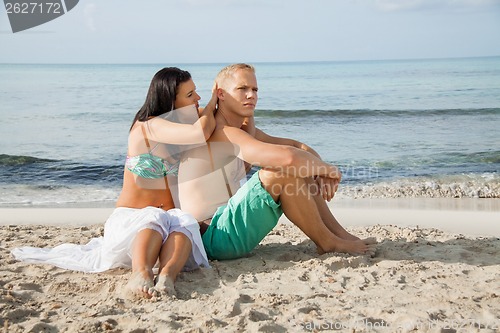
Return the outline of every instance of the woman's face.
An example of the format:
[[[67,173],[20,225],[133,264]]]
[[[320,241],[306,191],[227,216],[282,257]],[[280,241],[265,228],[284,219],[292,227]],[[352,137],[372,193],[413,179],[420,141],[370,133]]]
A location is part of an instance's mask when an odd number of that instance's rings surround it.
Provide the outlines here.
[[[175,106],[174,104],[175,109],[181,108],[190,105],[194,104],[198,110],[199,106],[198,102],[201,98],[196,91],[196,87],[192,79],[188,81],[184,82],[179,85],[176,97]]]

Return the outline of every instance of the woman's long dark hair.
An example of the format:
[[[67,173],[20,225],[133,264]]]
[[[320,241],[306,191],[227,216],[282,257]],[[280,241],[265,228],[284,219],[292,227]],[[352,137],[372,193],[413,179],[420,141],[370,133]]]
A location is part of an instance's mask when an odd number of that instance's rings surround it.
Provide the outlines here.
[[[155,74],[151,82],[144,105],[141,108],[136,114],[130,129],[130,131],[136,122],[137,121],[146,121],[151,117],[155,117],[164,113],[172,111],[174,108],[178,86],[182,83],[189,81],[191,77],[190,73],[175,67],[168,67],[162,69]]]

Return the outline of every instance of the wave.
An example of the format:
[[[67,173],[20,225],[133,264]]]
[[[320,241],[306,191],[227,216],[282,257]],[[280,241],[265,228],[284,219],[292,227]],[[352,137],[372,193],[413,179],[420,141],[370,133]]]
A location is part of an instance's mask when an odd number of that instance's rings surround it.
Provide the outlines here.
[[[70,185],[66,186],[60,185],[39,185],[3,184],[0,183],[0,189],[4,194],[0,199],[0,207],[67,207],[71,206],[78,207],[113,207],[120,192],[120,186],[110,186],[105,184],[85,185]]]
[[[38,163],[57,162],[57,160],[49,159],[44,159],[30,156],[14,155],[0,154],[0,166],[16,166],[29,165]]]
[[[500,164],[500,151],[485,151],[487,152],[464,153],[456,153],[450,154],[452,153],[445,154],[444,158],[449,157],[450,160],[458,162],[477,163],[482,163],[489,164],[491,163],[496,164]]]
[[[120,184],[123,172],[123,164],[111,164],[101,165],[62,160],[46,159],[29,156],[22,156],[1,154],[0,157],[0,183],[9,184],[27,184],[51,188],[61,185],[86,184],[86,185],[98,183],[107,184],[114,186]]]
[[[436,153],[425,156],[412,156],[402,159],[375,161],[368,167],[386,169],[399,169],[411,167],[429,167],[450,168],[454,167],[458,168],[457,171],[462,170],[459,168],[467,165],[469,166],[480,165],[486,168],[495,168],[495,165],[491,166],[493,164],[500,164],[500,151],[496,150],[492,151],[487,151],[467,153],[451,152]]]
[[[420,117],[425,116],[446,116],[477,115],[500,115],[500,108],[481,108],[477,109],[441,109],[419,110],[388,110],[366,109],[334,109],[330,110],[310,109],[291,110],[275,109],[258,109],[254,112],[256,117],[267,118],[296,118],[319,117],[389,117],[416,116]]]

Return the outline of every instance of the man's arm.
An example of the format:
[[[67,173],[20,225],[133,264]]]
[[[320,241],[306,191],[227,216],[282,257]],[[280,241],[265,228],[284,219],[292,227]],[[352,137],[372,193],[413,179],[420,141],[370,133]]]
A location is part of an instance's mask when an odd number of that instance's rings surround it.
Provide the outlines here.
[[[241,128],[241,129],[253,136],[258,140],[269,143],[275,144],[292,146],[309,152],[317,157],[321,158],[315,150],[309,146],[303,143],[296,140],[285,138],[271,136],[259,129],[255,125],[255,120],[253,116],[251,117],[246,117]]]
[[[254,137],[259,140],[265,142],[275,144],[286,145],[294,147],[308,152],[321,159],[320,155],[311,147],[303,143],[296,140],[272,136],[267,134],[261,130],[255,127],[252,117],[252,121],[246,121],[253,126],[253,133],[255,133]],[[330,201],[333,197],[339,182],[335,179],[330,178],[326,176],[314,176],[315,180],[322,195],[325,200]]]
[[[253,116],[251,117],[246,117],[241,127],[241,129],[249,134],[255,138],[256,130],[254,118]],[[251,170],[252,166],[251,164],[245,161],[244,163],[245,165],[245,172],[247,173]]]
[[[220,130],[216,130],[210,140],[212,142],[229,142],[236,146],[238,157],[248,163],[265,168],[274,169],[294,176],[303,178],[318,175],[338,180],[340,180],[340,172],[337,167],[324,162],[317,156],[307,151],[291,145],[271,143],[259,140],[241,129],[227,126]],[[284,143],[289,141],[283,141],[279,140]],[[268,136],[272,140],[273,137]]]
[[[283,138],[272,136],[263,132],[263,131],[257,128],[255,130],[256,135],[254,136],[259,140],[270,143],[292,146],[306,151],[321,159],[321,156],[313,149],[304,143],[296,140]],[[335,193],[338,183],[336,180],[322,175],[317,176],[319,177],[314,177],[322,196],[325,200],[330,201]]]
[[[260,141],[273,144],[286,145],[294,147],[308,152],[312,154],[321,159],[320,155],[311,147],[303,143],[296,140],[286,138],[276,137],[267,134],[261,130],[255,127],[255,138]]]
[[[255,126],[255,121],[253,116],[249,117],[247,117],[245,118],[241,127],[241,129],[253,136],[255,137],[257,128]]]

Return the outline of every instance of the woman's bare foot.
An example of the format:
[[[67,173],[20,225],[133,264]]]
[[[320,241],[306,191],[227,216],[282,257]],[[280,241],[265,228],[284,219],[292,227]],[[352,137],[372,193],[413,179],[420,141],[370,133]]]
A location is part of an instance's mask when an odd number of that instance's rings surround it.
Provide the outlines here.
[[[127,293],[134,297],[146,298],[149,299],[156,295],[153,282],[153,272],[143,271],[137,271],[132,273],[131,277],[126,287]]]
[[[330,247],[322,248],[318,246],[318,253],[320,254],[338,252],[343,253],[347,253],[355,255],[360,255],[367,254],[373,256],[375,253],[376,248],[375,247],[377,243],[375,237],[370,237],[370,238],[354,240],[346,240],[341,238],[337,238]]]
[[[158,275],[156,284],[155,285],[154,289],[162,296],[175,296],[176,294],[175,288],[174,285],[174,281],[170,276],[166,275]]]

